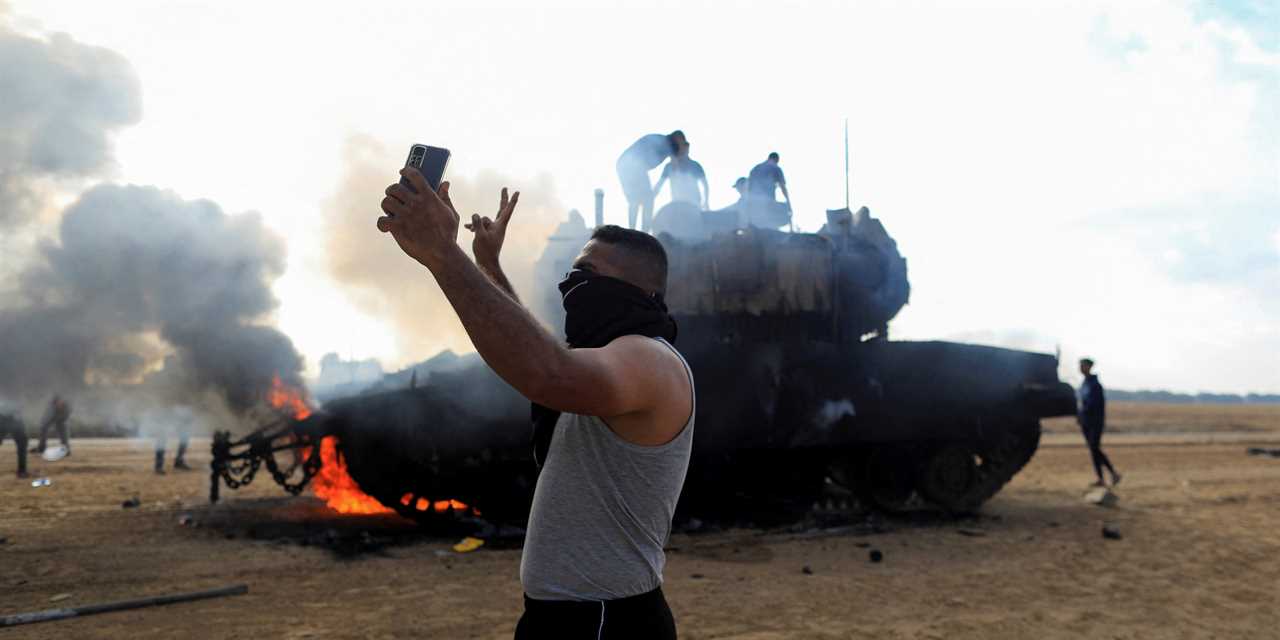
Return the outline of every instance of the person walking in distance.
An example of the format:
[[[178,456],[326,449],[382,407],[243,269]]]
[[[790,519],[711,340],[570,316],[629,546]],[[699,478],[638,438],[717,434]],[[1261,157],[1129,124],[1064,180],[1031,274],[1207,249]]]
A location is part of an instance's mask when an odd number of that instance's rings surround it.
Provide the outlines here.
[[[43,453],[46,449],[49,430],[55,429],[67,455],[70,456],[69,435],[67,425],[71,411],[71,404],[56,393],[51,400],[41,424],[39,432],[39,440],[37,446],[31,449],[31,453]]]
[[[387,187],[377,228],[390,233],[402,251],[429,270],[451,304],[480,356],[496,374],[535,404],[535,456],[539,466],[520,569],[525,608],[515,630],[515,638],[600,639],[635,638],[659,640],[676,638],[675,622],[662,591],[665,546],[691,454],[695,409],[693,373],[673,345],[677,329],[663,302],[667,275],[666,251],[654,236],[608,224],[595,230],[558,286],[565,311],[566,345],[549,333],[519,301],[500,265],[499,255],[519,193],[509,198],[504,188],[494,219],[471,215],[473,263],[457,244],[460,217],[450,199],[447,181],[434,192],[414,168],[401,171],[414,189],[395,184]]]
[[[1090,451],[1096,476],[1095,486],[1105,486],[1102,469],[1106,468],[1112,476],[1112,486],[1119,484],[1122,476],[1115,470],[1106,454],[1101,450],[1101,441],[1105,426],[1105,395],[1097,375],[1091,372],[1095,362],[1087,357],[1079,360],[1079,369],[1084,378],[1079,390],[1079,402],[1078,421]]]
[[[648,231],[654,208],[655,191],[649,177],[649,172],[677,153],[687,142],[683,131],[677,130],[669,134],[649,134],[642,137],[629,146],[617,160],[616,168],[628,206],[628,228],[636,229],[638,213],[640,218],[640,230]]]

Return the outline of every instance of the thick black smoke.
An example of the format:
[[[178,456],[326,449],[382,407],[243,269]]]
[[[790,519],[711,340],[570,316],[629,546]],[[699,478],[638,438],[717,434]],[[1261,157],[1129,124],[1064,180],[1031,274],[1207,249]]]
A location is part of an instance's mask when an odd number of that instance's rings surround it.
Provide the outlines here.
[[[151,368],[158,367],[165,351],[175,351],[161,373],[180,378],[172,385],[189,391],[216,390],[234,410],[248,408],[270,384],[273,374],[297,385],[302,361],[288,338],[273,328],[256,323],[277,305],[268,285],[285,270],[283,242],[265,228],[257,214],[228,215],[210,200],[188,201],[154,187],[99,185],[84,193],[63,215],[57,242],[41,247],[39,259],[26,267],[19,279],[18,304],[0,312],[0,388],[28,397],[81,387],[90,382],[136,382]]]
[[[54,193],[76,192],[114,167],[113,134],[141,118],[140,84],[129,61],[111,50],[82,44],[62,33],[36,38],[6,28],[0,5],[0,258],[0,401],[25,405],[30,413],[55,392],[70,396],[93,417],[129,424],[144,407],[195,404],[209,417],[252,407],[275,375],[298,385],[301,359],[286,336],[262,322],[277,304],[269,285],[285,270],[283,242],[266,230],[257,214],[226,215],[213,201],[189,201],[154,187],[100,185],[83,192],[77,201],[60,212],[52,205]]]
[[[110,50],[78,43],[66,34],[55,34],[46,39],[29,37],[10,30],[3,23],[3,7],[0,7],[0,234],[31,219],[41,207],[44,191],[51,183],[94,176],[112,166],[111,133],[141,120],[140,84],[128,60]]]

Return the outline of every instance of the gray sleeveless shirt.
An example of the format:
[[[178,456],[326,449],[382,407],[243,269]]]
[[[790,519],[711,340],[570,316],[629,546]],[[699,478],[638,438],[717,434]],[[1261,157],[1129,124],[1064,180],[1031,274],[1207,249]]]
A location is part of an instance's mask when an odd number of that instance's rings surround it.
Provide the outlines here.
[[[674,439],[663,445],[645,446],[624,441],[598,417],[563,413],[557,423],[546,461],[536,484],[520,568],[524,592],[534,599],[586,601],[611,600],[641,594],[661,586],[665,558],[663,547],[669,536],[673,515],[688,467],[694,427],[695,403],[688,421]],[[693,377],[686,361],[668,342],[658,339],[681,359],[693,390]]]

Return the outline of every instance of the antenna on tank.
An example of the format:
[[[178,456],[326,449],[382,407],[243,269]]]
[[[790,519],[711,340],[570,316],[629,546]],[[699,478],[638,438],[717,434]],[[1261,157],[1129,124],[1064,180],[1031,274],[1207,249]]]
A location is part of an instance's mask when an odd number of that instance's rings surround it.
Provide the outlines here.
[[[848,126],[848,118],[846,117],[844,121],[844,143],[845,165],[845,180],[846,210],[850,210],[850,180],[849,157]]]

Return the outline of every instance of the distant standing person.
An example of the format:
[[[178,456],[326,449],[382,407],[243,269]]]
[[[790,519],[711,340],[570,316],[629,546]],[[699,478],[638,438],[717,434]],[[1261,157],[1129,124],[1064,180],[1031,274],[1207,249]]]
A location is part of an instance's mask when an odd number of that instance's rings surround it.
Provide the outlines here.
[[[71,405],[59,395],[54,394],[41,425],[38,445],[30,451],[36,453],[43,453],[46,448],[48,433],[51,428],[56,429],[59,438],[66,451],[66,455],[71,455],[67,422],[71,414]]]
[[[1104,467],[1111,473],[1113,486],[1120,482],[1121,476],[1114,468],[1106,455],[1101,449],[1101,441],[1105,425],[1105,395],[1097,375],[1091,372],[1095,362],[1087,357],[1079,361],[1079,369],[1084,378],[1079,390],[1079,407],[1078,420],[1090,452],[1097,479],[1094,486],[1105,486],[1102,470]]]
[[[792,208],[784,174],[779,165],[781,156],[776,152],[771,152],[765,161],[752,168],[748,176],[748,185],[749,201],[747,225],[772,228],[777,228],[790,222]],[[783,202],[776,201],[776,193],[779,188],[784,198]]]
[[[13,436],[17,449],[17,478],[28,478],[27,467],[27,446],[28,442],[25,425],[15,412],[6,411],[4,407],[0,407],[0,445],[8,434]]]
[[[617,171],[628,206],[628,228],[636,229],[637,214],[640,214],[640,229],[647,232],[653,214],[655,191],[649,178],[649,172],[677,153],[687,142],[683,131],[677,130],[669,134],[651,134],[643,136],[625,150],[618,159],[616,165]]]
[[[653,190],[656,197],[666,182],[670,180],[672,202],[681,202],[695,205],[701,210],[709,209],[709,186],[704,169],[699,163],[691,159],[689,152],[689,144],[685,143],[664,167],[659,180]]]
[[[178,438],[178,447],[173,463],[173,469],[186,471],[191,469],[185,461],[185,454],[189,444],[191,425],[195,418],[190,409],[184,406],[174,409],[168,417]],[[165,474],[164,467],[164,461],[169,431],[168,426],[160,426],[155,436],[156,441],[154,467],[154,472],[159,475]]]

